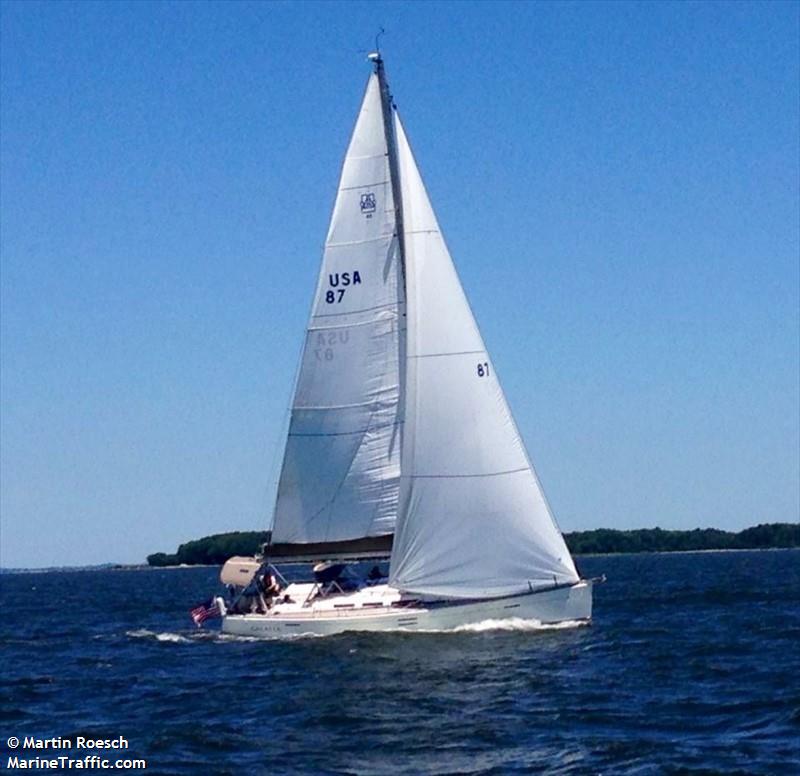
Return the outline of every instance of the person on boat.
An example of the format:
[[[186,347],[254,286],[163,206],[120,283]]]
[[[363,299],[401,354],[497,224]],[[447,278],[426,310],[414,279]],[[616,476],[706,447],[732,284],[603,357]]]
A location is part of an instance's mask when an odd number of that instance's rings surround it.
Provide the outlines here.
[[[375,564],[367,576],[367,585],[374,585],[380,583],[378,582],[385,577],[381,571],[379,566]]]
[[[268,571],[261,577],[261,589],[260,591],[264,612],[268,611],[271,607],[273,600],[281,593],[281,587],[275,575],[272,571]]]

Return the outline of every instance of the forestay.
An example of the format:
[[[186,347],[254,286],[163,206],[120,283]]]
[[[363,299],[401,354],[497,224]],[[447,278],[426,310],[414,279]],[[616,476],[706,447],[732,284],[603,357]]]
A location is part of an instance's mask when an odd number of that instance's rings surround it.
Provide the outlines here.
[[[451,260],[400,121],[395,115],[405,234],[406,291],[408,295],[406,409],[402,458],[402,495],[391,560],[390,584],[414,593],[469,598],[507,595],[553,585],[577,582],[578,574],[540,488]]]
[[[403,289],[386,143],[377,75],[371,75],[345,159],[327,239],[292,406],[290,425],[278,490],[272,536],[273,543],[331,542],[392,533],[398,506],[401,419],[400,400],[401,325],[404,320]]]

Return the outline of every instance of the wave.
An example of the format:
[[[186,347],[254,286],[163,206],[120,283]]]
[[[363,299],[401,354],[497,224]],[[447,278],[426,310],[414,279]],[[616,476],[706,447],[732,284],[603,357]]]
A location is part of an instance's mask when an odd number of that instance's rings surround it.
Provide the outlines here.
[[[535,619],[514,618],[494,619],[490,618],[482,621],[445,628],[416,629],[402,628],[389,629],[382,632],[422,633],[427,634],[445,634],[480,633],[496,631],[513,632],[543,632],[589,626],[588,622],[584,620],[564,621],[557,623],[544,623]]]
[[[179,643],[190,643],[198,638],[190,638],[185,635],[177,633],[165,632],[158,633],[147,629],[138,629],[131,631],[127,631],[125,635],[131,638],[155,640],[160,642]],[[203,635],[198,633],[197,636]]]
[[[504,619],[489,619],[475,623],[457,626],[449,630],[436,632],[452,632],[456,633],[465,632],[510,631],[520,631],[524,632],[537,631],[547,631],[567,629],[588,626],[588,622],[584,620],[565,621],[547,624],[535,619],[511,618]]]
[[[273,640],[290,641],[324,637],[324,634],[306,633],[293,634],[271,637],[260,637],[223,633],[217,630],[199,630],[189,633],[157,632],[144,628],[126,631],[126,636],[133,639],[139,639],[155,641],[165,643],[186,644],[202,642],[227,643],[236,643],[259,642]]]
[[[227,633],[215,633],[215,640],[218,643],[235,642],[241,643],[252,642],[277,641],[295,641],[320,638],[325,638],[331,635],[341,635],[341,633],[333,634],[307,633],[274,634],[259,636],[250,636]]]
[[[584,620],[564,621],[557,623],[547,624],[535,619],[513,618],[487,619],[479,622],[455,626],[448,628],[417,628],[397,627],[378,630],[362,630],[356,629],[339,631],[332,633],[315,633],[311,632],[257,636],[248,636],[222,633],[214,635],[217,642],[252,642],[275,641],[292,641],[323,638],[364,637],[399,634],[441,635],[471,633],[482,633],[495,631],[506,632],[545,632],[586,627],[590,623]]]
[[[361,631],[356,629],[327,634],[307,632],[303,633],[262,636],[253,636],[223,633],[216,630],[199,630],[191,633],[157,632],[144,628],[125,632],[129,638],[151,640],[160,642],[182,644],[212,641],[216,643],[241,643],[271,641],[295,641],[311,639],[359,635],[402,634],[418,633],[427,635],[446,634],[481,633],[496,631],[503,632],[544,632],[576,628],[589,625],[587,621],[566,621],[547,625],[535,619],[507,618],[505,619],[488,619],[474,623],[460,625],[448,628],[389,628],[378,631]]]

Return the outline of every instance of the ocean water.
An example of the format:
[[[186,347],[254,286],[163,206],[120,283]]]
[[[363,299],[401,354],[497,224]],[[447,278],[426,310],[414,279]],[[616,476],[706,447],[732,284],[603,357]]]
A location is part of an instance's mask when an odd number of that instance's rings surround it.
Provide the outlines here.
[[[595,624],[584,628],[539,629],[535,623],[517,622],[503,628],[487,625],[453,633],[344,634],[332,637],[263,642],[236,639],[193,627],[187,610],[215,590],[217,569],[90,571],[8,574],[0,577],[3,616],[0,656],[0,727],[3,770],[10,756],[30,757],[44,753],[7,747],[8,736],[113,738],[122,735],[130,744],[123,756],[146,758],[148,772],[162,774],[715,774],[800,774],[800,551],[600,556],[579,559],[584,575],[606,574],[609,582],[595,589]]]

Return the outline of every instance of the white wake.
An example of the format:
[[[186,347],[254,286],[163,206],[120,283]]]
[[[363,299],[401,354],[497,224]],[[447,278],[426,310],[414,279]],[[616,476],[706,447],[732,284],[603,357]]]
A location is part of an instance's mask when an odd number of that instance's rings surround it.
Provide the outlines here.
[[[156,640],[160,642],[181,643],[189,643],[194,640],[182,634],[167,632],[158,633],[147,629],[138,629],[131,631],[127,631],[126,636],[133,638]]]
[[[568,629],[587,626],[588,622],[583,620],[565,621],[557,623],[546,624],[534,619],[511,618],[503,619],[488,619],[476,623],[460,625],[448,630],[425,632],[450,632],[454,633],[471,632],[477,633],[491,631],[518,631],[522,632],[545,631]]]
[[[394,634],[452,634],[498,632],[545,632],[569,629],[588,626],[588,622],[584,620],[566,621],[550,624],[543,623],[535,619],[505,618],[503,619],[488,619],[475,623],[459,625],[449,628],[389,628],[378,631],[361,631],[356,629],[329,634],[310,633],[310,632],[269,636],[252,636],[222,633],[215,630],[199,630],[188,636],[184,634],[171,632],[157,632],[146,629],[139,629],[125,632],[127,637],[180,644],[211,640],[217,643],[277,641],[291,641],[339,636]]]

